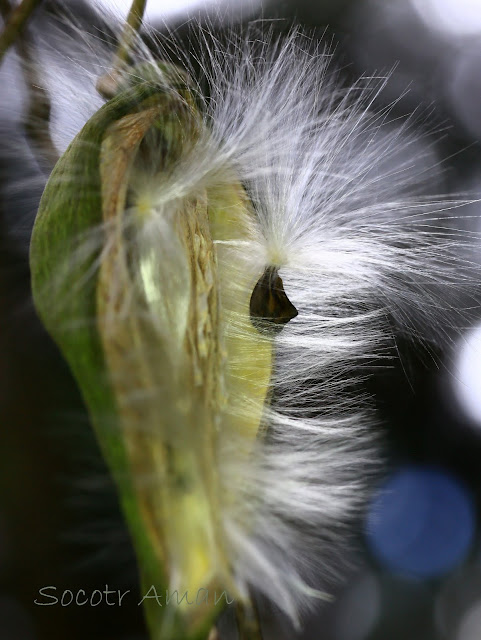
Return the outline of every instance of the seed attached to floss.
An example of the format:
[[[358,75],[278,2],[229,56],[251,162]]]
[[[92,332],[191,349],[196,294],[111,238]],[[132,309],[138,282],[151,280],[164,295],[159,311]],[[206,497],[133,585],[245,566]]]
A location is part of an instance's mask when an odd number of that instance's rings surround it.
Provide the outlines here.
[[[283,283],[276,267],[268,266],[254,288],[250,301],[250,314],[253,325],[261,332],[268,332],[279,333],[289,321],[293,319],[298,315],[298,311],[288,298],[284,290]]]

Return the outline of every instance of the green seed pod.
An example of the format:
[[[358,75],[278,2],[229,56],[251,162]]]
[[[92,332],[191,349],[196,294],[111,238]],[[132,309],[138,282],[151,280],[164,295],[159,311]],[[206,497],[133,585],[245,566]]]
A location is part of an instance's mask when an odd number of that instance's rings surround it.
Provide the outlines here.
[[[101,448],[116,481],[121,502],[137,554],[144,595],[154,586],[159,595],[170,587],[197,599],[201,590],[227,590],[232,597],[246,597],[237,590],[223,524],[223,512],[239,499],[235,481],[225,487],[219,465],[227,443],[241,442],[236,461],[239,470],[259,436],[272,368],[272,335],[257,331],[250,318],[251,295],[265,268],[243,268],[236,247],[251,238],[252,210],[242,185],[235,180],[198,185],[189,192],[171,195],[169,178],[205,139],[206,129],[184,75],[164,65],[160,82],[158,73],[136,74],[136,83],[126,86],[90,119],[56,165],[43,194],[32,237],[31,262],[33,296],[40,317],[67,360],[80,387]],[[149,596],[144,602],[152,639],[205,638],[225,599],[215,602],[212,595],[194,606],[185,601],[171,608]],[[249,409],[239,407],[248,398]]]

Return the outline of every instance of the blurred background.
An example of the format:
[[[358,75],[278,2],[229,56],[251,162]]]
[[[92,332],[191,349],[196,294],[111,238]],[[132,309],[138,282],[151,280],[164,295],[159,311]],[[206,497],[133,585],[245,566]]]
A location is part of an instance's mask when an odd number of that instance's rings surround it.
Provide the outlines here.
[[[45,168],[35,161],[20,126],[21,88],[3,79],[0,92],[8,92],[9,109],[0,108],[0,416],[0,640],[55,640],[97,638],[104,640],[139,640],[146,637],[141,612],[133,597],[120,608],[103,603],[97,607],[40,607],[33,604],[40,587],[56,584],[59,594],[65,589],[137,589],[135,562],[113,489],[93,439],[78,391],[64,362],[36,319],[29,296],[28,237],[45,179]],[[344,571],[342,586],[333,582],[334,603],[320,605],[306,618],[303,632],[294,631],[274,608],[259,602],[264,618],[266,640],[481,640],[481,321],[432,354],[399,338],[397,361],[367,382],[382,419],[386,466],[362,517],[352,529],[352,570]],[[176,29],[180,35],[188,15],[215,21],[220,32],[226,23],[244,23],[253,18],[282,19],[285,25],[299,24],[335,45],[335,57],[346,79],[391,73],[391,78],[378,103],[379,108],[395,101],[394,114],[402,118],[415,109],[430,107],[426,130],[438,130],[431,144],[443,171],[433,191],[481,197],[481,3],[477,0],[230,0],[149,0],[146,19],[160,29]],[[479,203],[463,209],[468,231],[481,231]],[[94,21],[88,2],[64,2],[78,20]],[[105,8],[126,14],[130,0],[97,0]],[[222,640],[235,638],[228,615],[221,625]],[[46,1],[44,8],[54,16],[58,5]]]

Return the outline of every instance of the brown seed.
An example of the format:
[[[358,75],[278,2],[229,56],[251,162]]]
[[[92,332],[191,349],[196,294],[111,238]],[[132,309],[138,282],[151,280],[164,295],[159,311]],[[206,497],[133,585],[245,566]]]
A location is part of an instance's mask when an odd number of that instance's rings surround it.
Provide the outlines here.
[[[279,275],[277,267],[268,266],[254,288],[250,301],[250,315],[252,323],[259,331],[270,333],[272,332],[277,333],[281,331],[285,324],[297,316],[298,312],[285,293],[282,280]]]

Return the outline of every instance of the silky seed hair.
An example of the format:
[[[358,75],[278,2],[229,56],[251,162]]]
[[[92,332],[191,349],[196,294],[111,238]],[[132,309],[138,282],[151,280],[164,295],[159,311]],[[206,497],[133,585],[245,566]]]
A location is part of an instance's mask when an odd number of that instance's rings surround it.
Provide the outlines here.
[[[360,384],[374,362],[389,365],[397,334],[422,344],[448,344],[468,322],[468,308],[476,305],[476,282],[480,269],[471,257],[477,238],[462,231],[458,223],[466,200],[429,194],[429,186],[439,184],[439,165],[430,134],[425,133],[426,112],[403,118],[395,117],[397,102],[379,108],[388,76],[362,77],[347,87],[334,67],[332,47],[295,28],[279,36],[274,25],[259,20],[242,30],[230,29],[220,40],[212,26],[192,23],[188,48],[171,32],[148,32],[148,46],[138,40],[130,68],[122,76],[127,84],[139,65],[150,65],[151,80],[174,92],[157,60],[172,61],[188,74],[201,117],[199,138],[161,180],[147,169],[134,182],[132,211],[137,215],[140,204],[155,212],[146,228],[129,236],[133,245],[144,243],[159,254],[164,281],[165,291],[181,282],[182,269],[162,218],[182,201],[208,190],[213,197],[235,178],[242,183],[251,202],[253,214],[248,240],[225,242],[217,257],[238,268],[238,277],[232,280],[233,296],[247,268],[280,279],[287,299],[297,313],[274,334],[275,360],[269,403],[264,409],[263,432],[254,449],[220,425],[218,468],[220,486],[230,490],[220,513],[223,540],[238,593],[260,592],[297,621],[301,612],[326,595],[324,587],[336,576],[349,536],[349,523],[361,513],[380,463],[379,426],[369,398]],[[51,134],[60,154],[103,101],[94,88],[99,76],[109,72],[113,52],[99,29],[93,33],[70,18],[67,23],[50,24],[47,38],[33,26],[47,88],[52,100]],[[102,249],[102,227],[78,239],[78,262],[94,259],[87,277],[94,277]],[[250,413],[248,397],[230,398],[230,410]],[[229,335],[244,329],[234,321],[223,329]],[[168,356],[175,369],[175,350]]]

